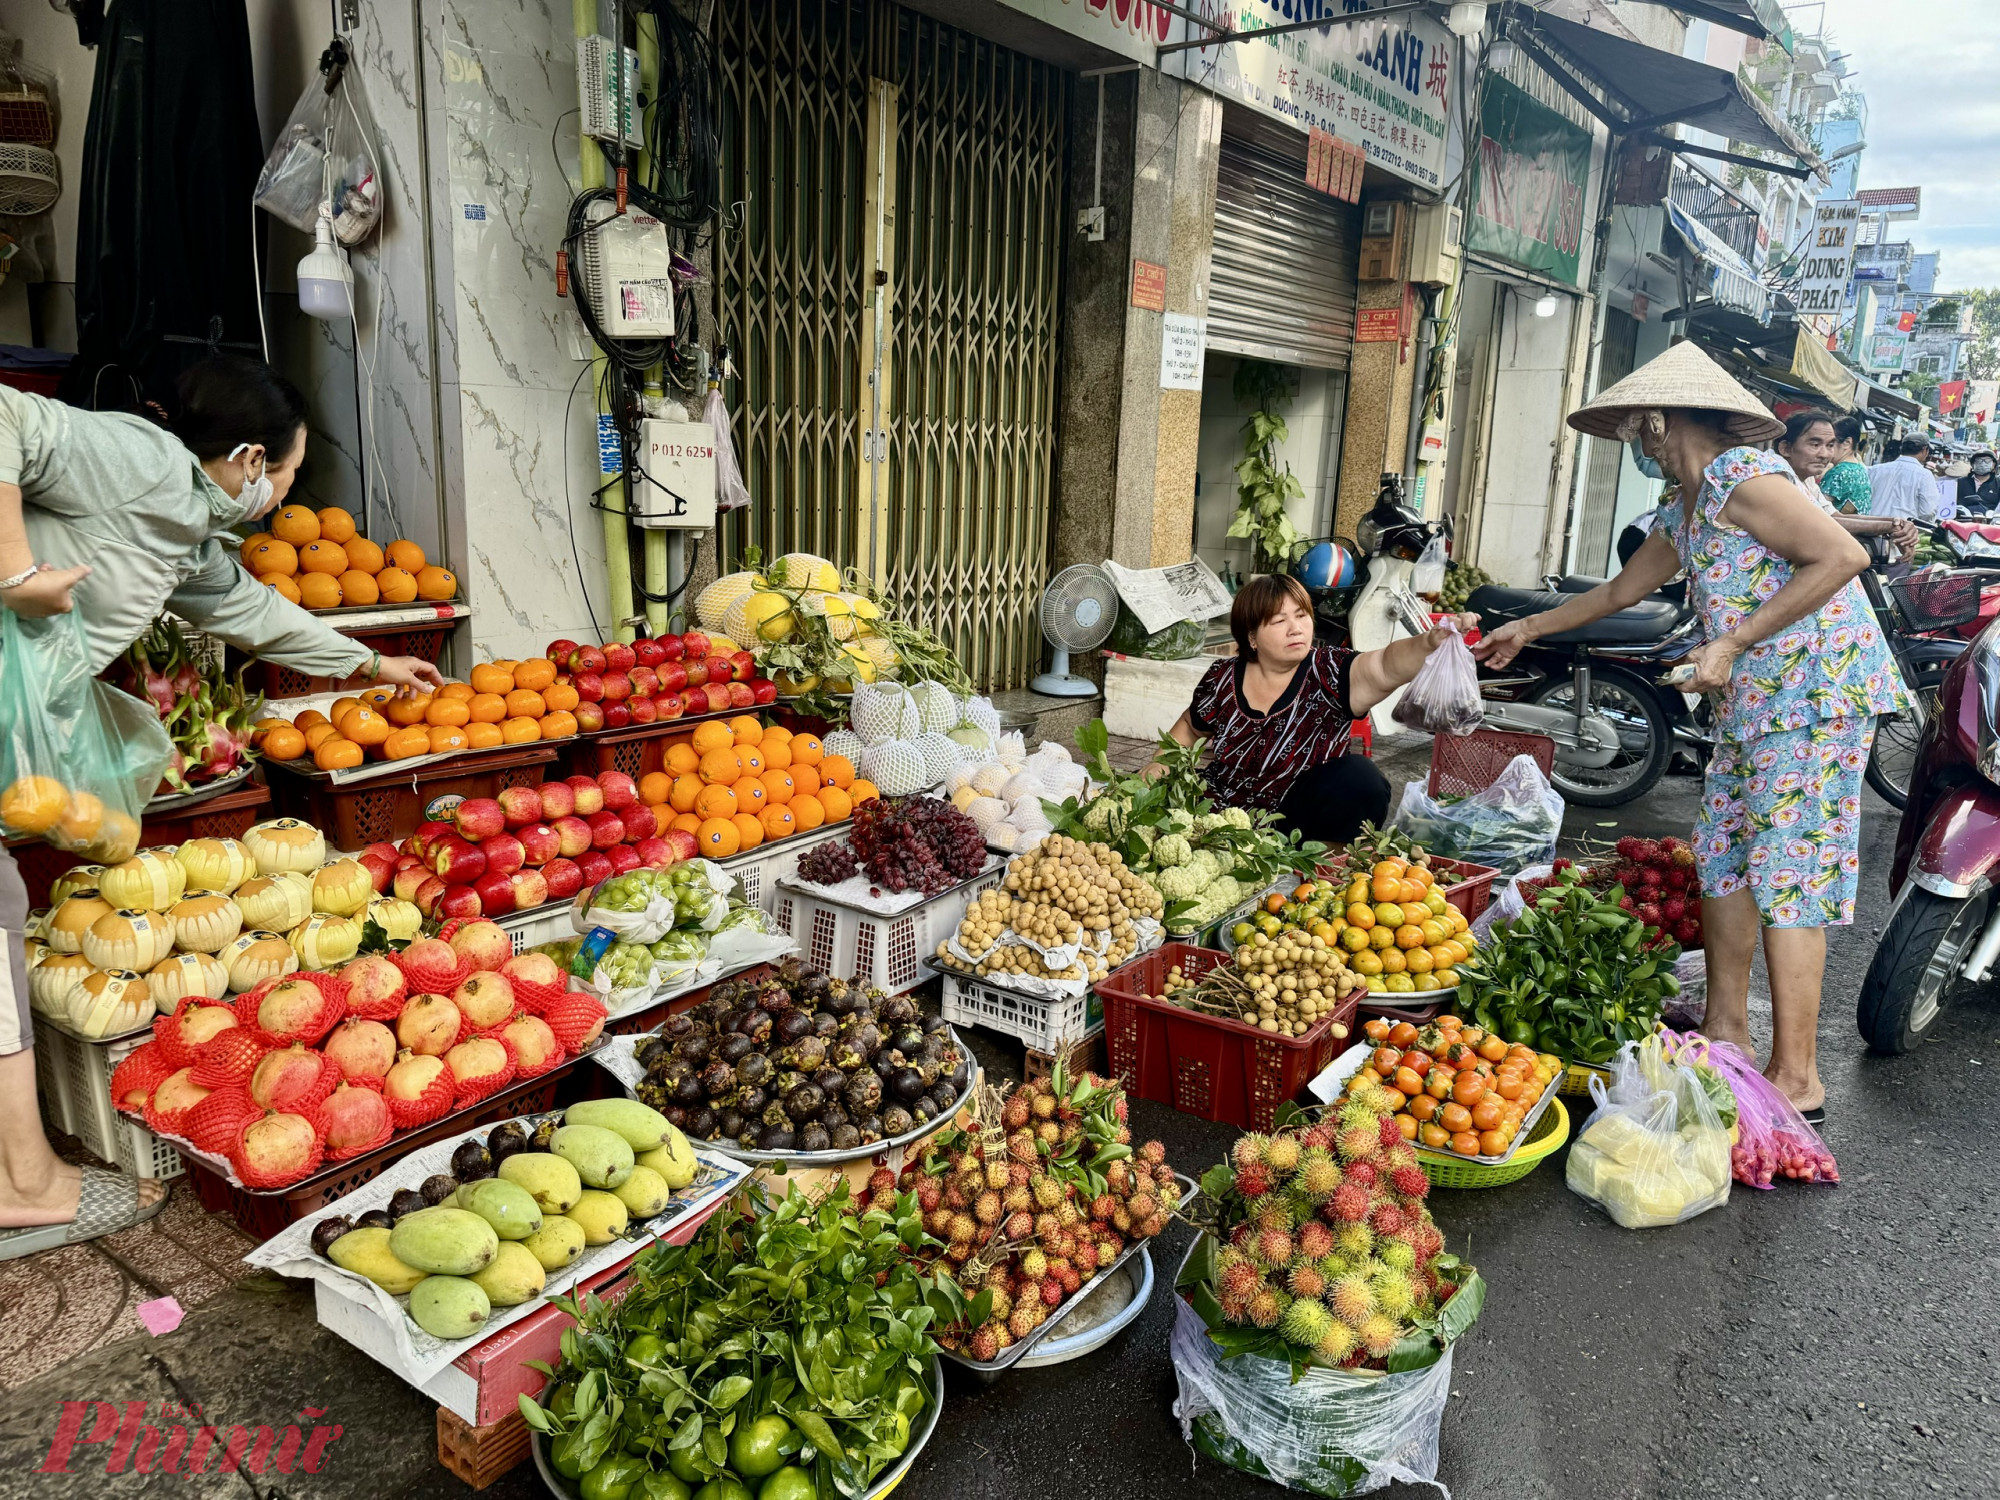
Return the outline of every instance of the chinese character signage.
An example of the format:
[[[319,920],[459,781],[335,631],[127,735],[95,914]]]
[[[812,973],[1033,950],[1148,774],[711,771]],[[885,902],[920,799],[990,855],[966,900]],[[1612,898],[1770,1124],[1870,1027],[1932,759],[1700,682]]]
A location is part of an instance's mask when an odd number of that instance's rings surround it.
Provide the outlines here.
[[[1791,294],[1801,316],[1842,313],[1858,241],[1860,203],[1854,199],[1821,200],[1815,207],[1797,287]]]
[[[1385,0],[1184,0],[1184,8],[1213,19],[1221,28],[1245,31],[1281,26],[1325,15],[1327,27],[1265,39],[1250,38],[1168,54],[1159,60],[1162,70],[1280,119],[1303,131],[1321,130],[1364,149],[1367,161],[1401,178],[1435,190],[1443,186],[1456,48],[1449,31],[1425,13],[1405,10],[1371,20]],[[1172,40],[1197,40],[1214,32],[1177,17]],[[1104,0],[1115,12],[1121,0]]]
[[[1487,78],[1480,138],[1474,161],[1474,210],[1466,232],[1466,247],[1523,268],[1542,272],[1571,285],[1580,285],[1579,265],[1591,147],[1589,134],[1500,77]]]

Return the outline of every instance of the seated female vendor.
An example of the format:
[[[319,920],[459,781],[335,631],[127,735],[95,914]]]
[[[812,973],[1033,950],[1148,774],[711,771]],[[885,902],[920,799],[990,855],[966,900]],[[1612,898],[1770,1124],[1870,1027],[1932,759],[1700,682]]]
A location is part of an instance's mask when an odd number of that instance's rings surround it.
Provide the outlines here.
[[[1296,830],[1307,840],[1341,845],[1354,839],[1364,822],[1384,823],[1391,793],[1387,779],[1369,758],[1347,752],[1353,722],[1415,676],[1426,658],[1450,633],[1446,624],[1374,652],[1315,645],[1311,600],[1304,585],[1288,575],[1262,575],[1237,592],[1230,616],[1238,656],[1219,661],[1207,671],[1170,733],[1181,745],[1207,740],[1209,796],[1219,805],[1276,811],[1285,830]],[[1469,629],[1477,622],[1468,615],[1460,622]],[[1146,773],[1159,774],[1158,761]]]

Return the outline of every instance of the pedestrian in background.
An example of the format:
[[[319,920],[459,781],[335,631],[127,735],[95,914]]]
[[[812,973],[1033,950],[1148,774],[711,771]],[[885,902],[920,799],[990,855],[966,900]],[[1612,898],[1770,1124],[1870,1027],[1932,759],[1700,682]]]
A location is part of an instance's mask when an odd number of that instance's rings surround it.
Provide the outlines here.
[[[2000,503],[2000,474],[1996,474],[1995,455],[1982,449],[1971,456],[1969,473],[1958,481],[1957,505],[1960,513],[1967,515],[1990,515]]]
[[[1861,423],[1856,417],[1850,415],[1837,418],[1833,424],[1836,441],[1833,464],[1820,479],[1821,492],[1842,512],[1864,516],[1871,513],[1871,492],[1867,467],[1856,458],[1857,445],[1862,433]]]
[[[1939,494],[1936,478],[1928,466],[1932,451],[1930,443],[1919,435],[1901,440],[1896,457],[1889,462],[1869,468],[1867,475],[1871,493],[1870,513],[1877,516],[1903,516],[1922,527],[1939,520]]]
[[[1808,409],[1786,419],[1784,434],[1774,443],[1775,452],[1788,463],[1803,489],[1825,513],[1829,514],[1852,536],[1887,536],[1900,559],[1914,555],[1920,537],[1913,522],[1903,517],[1853,515],[1840,512],[1824,490],[1824,475],[1831,470],[1840,446],[1835,419],[1828,413]]]

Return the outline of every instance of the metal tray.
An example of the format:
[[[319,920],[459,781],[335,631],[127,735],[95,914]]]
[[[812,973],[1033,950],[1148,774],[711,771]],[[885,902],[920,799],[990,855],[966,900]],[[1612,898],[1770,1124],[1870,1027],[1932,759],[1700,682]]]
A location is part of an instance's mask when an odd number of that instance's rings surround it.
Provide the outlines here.
[[[203,783],[184,793],[163,794],[150,799],[143,810],[143,816],[156,816],[200,805],[246,783],[250,778],[253,767],[248,763],[222,777]]]
[[[1560,1090],[1568,1069],[1553,1074],[1542,1095],[1524,1117],[1517,1133],[1507,1152],[1498,1156],[1477,1155],[1467,1156],[1412,1144],[1419,1156],[1446,1162],[1498,1165],[1508,1162],[1531,1137],[1538,1122]],[[1364,1066],[1375,1049],[1364,1037],[1362,1042],[1337,1055],[1319,1077],[1332,1073],[1335,1098],[1348,1080]]]
[[[916,1458],[935,1432],[941,1408],[944,1388],[942,1367],[935,1356],[932,1365],[931,1398],[927,1404],[926,1420],[896,1463],[886,1471],[860,1496],[858,1500],[884,1500],[905,1478]],[[556,1474],[547,1458],[544,1435],[530,1428],[533,1458],[538,1473],[550,1493],[564,1500],[581,1500],[580,1486]]]
[[[993,1361],[981,1363],[951,1351],[941,1351],[941,1357],[968,1371],[982,1383],[989,1383],[1021,1362],[1058,1327],[1085,1299],[1079,1295],[1065,1300],[1046,1320],[1025,1339],[1018,1340]],[[1100,1271],[1100,1277],[1115,1274],[1135,1255],[1144,1253],[1149,1242],[1141,1238],[1128,1245],[1110,1266]],[[1175,1177],[1184,1187],[1179,1211],[1183,1211],[1199,1197],[1199,1185],[1191,1178],[1176,1171]],[[1106,1342],[1110,1336],[1101,1325],[1090,1334],[1105,1333]],[[1085,1348],[1077,1348],[1067,1359],[1089,1351]],[[1148,1287],[1151,1281],[1150,1262],[1148,1257]],[[1144,1295],[1137,1300],[1143,1305]]]
[[[1103,1323],[1082,1333],[1049,1341],[1021,1361],[1021,1368],[1028,1369],[1047,1367],[1080,1358],[1103,1346],[1133,1322],[1149,1303],[1154,1286],[1155,1274],[1148,1247],[1143,1247],[1138,1260],[1125,1268],[1123,1273],[1128,1281],[1137,1280],[1137,1286],[1131,1299],[1124,1308]]]

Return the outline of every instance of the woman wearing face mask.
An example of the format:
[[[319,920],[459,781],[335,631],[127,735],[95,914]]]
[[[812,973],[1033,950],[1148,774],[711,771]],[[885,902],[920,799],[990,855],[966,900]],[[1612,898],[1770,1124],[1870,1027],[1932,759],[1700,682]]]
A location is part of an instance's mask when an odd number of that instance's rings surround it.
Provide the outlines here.
[[[1995,456],[1990,452],[1980,451],[1972,454],[1969,473],[1958,480],[1957,505],[1961,513],[1989,515],[2000,505],[2000,474],[1996,474]]]
[[[1834,418],[1823,412],[1806,410],[1786,419],[1784,432],[1774,445],[1775,450],[1787,463],[1807,494],[1853,536],[1887,536],[1900,558],[1912,556],[1920,536],[1914,523],[1905,517],[1875,517],[1842,513],[1823,489],[1825,477],[1835,465],[1840,445]]]
[[[140,637],[164,609],[250,653],[313,675],[347,678],[358,674],[405,688],[442,685],[435,667],[414,658],[382,658],[255,581],[240,565],[231,527],[260,518],[285,499],[305,450],[305,405],[297,389],[259,363],[219,356],[191,368],[179,382],[180,413],[169,432],[139,416],[86,412],[0,385],[0,604],[26,617],[80,611],[92,667],[100,670]],[[99,1169],[66,1167],[51,1151],[39,1122],[22,932],[27,914],[26,888],[12,858],[0,851],[0,1156],[0,1260],[109,1233],[149,1218],[165,1205],[161,1184]]]
[[[1816,1033],[1826,953],[1825,928],[1851,923],[1857,882],[1861,784],[1877,717],[1900,710],[1906,697],[1857,576],[1868,560],[1861,547],[1807,497],[1783,459],[1748,445],[1778,437],[1784,427],[1694,344],[1682,343],[1611,388],[1568,419],[1579,431],[1641,442],[1680,481],[1682,499],[1662,507],[1648,540],[1616,578],[1543,614],[1501,626],[1474,649],[1490,665],[1503,668],[1523,646],[1542,636],[1576,628],[1636,602],[1685,565],[1706,641],[1687,659],[1697,670],[1688,690],[1716,694],[1716,736],[1694,840],[1701,882],[1708,974],[1707,1034],[1749,1049],[1748,989],[1760,928],[1773,997],[1773,1048],[1766,1074],[1803,1111],[1823,1110],[1824,1090],[1816,1068]]]

